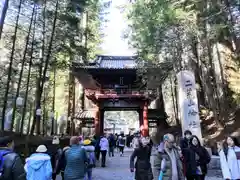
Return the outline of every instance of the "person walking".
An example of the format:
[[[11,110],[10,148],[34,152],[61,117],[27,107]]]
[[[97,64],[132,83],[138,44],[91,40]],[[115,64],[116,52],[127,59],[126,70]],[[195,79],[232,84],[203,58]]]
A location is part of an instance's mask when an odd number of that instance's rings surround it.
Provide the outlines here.
[[[47,153],[47,149],[45,145],[41,145],[36,149],[36,153],[32,154],[29,158],[26,159],[26,163],[24,168],[27,174],[27,180],[52,180],[52,170],[51,159],[49,155]]]
[[[68,150],[68,149],[71,147],[67,146],[63,148],[63,151],[62,156],[60,160],[60,164],[59,162],[60,166],[59,164],[60,168],[60,171],[62,179],[63,180],[64,180],[64,173],[66,165],[66,158],[65,154]]]
[[[226,141],[227,144],[226,147],[222,146],[219,144],[218,143],[218,148],[220,159],[221,168],[223,176],[224,179],[239,180],[240,178],[240,145],[236,138],[235,137],[231,137],[229,136]]]
[[[120,156],[123,156],[124,152],[125,143],[125,139],[121,136],[119,136],[119,141],[118,139],[119,142],[118,143],[120,151]]]
[[[106,167],[106,155],[108,150],[109,144],[105,134],[100,140],[100,148],[102,161],[101,164],[102,167]]]
[[[76,136],[70,138],[70,145],[71,147],[65,152],[66,162],[66,167],[64,173],[64,180],[84,180],[85,175],[86,171],[86,166],[88,162],[88,161],[85,149],[80,147],[79,142],[79,138]]]
[[[138,132],[137,131],[134,135],[134,137],[132,141],[132,146],[135,150],[136,149],[140,146],[139,145],[140,133]]]
[[[109,144],[109,157],[114,157],[114,153],[115,143],[114,135],[112,134],[110,134],[108,138]]]
[[[92,173],[93,169],[95,166],[95,155],[94,150],[95,152],[95,147],[90,143],[92,143],[91,140],[90,141],[87,137],[83,142],[83,144],[82,149],[83,147],[86,151],[88,161],[87,166],[87,172],[85,176],[85,179],[83,180],[92,180]]]
[[[100,155],[100,139],[102,139],[98,136],[94,136],[95,142],[95,156],[97,161],[99,161]]]
[[[201,145],[199,140],[197,136],[192,136],[190,142],[190,147],[185,150],[186,152],[184,158],[185,165],[186,169],[186,176],[187,180],[204,180],[207,173],[207,163],[208,165],[211,159],[207,150],[202,146]]]
[[[153,166],[154,170],[154,174],[158,177],[157,178],[161,175],[162,180],[170,180],[168,179],[175,180],[184,180],[185,178],[183,174],[182,162],[181,161],[180,155],[178,149],[174,146],[175,140],[174,136],[171,134],[165,134],[163,138],[163,149],[159,149],[157,156],[155,156],[156,160],[155,158]],[[160,172],[159,170],[160,168]]]
[[[52,141],[52,145],[50,147],[48,151],[49,156],[50,154],[51,159],[51,163],[53,171],[52,175],[52,179],[55,180],[56,180],[56,177],[60,172],[59,162],[63,152],[61,148],[60,147],[60,141],[58,137],[59,136],[54,136]]]
[[[3,180],[24,180],[26,179],[26,175],[23,164],[18,154],[14,152],[14,140],[13,136],[9,136],[5,137],[0,137],[0,179]]]
[[[150,143],[148,138],[143,137],[143,138],[140,139],[139,147],[135,149],[130,158],[130,171],[133,172],[134,172],[134,168],[136,169],[135,174],[135,180],[153,180],[153,175],[151,167],[150,159],[151,153],[151,149],[149,145],[149,143]],[[136,157],[136,162],[134,166],[134,161]]]

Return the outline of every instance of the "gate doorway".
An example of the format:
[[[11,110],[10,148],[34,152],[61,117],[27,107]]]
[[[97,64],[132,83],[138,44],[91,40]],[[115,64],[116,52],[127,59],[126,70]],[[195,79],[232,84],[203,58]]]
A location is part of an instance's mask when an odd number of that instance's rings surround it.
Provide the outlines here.
[[[120,134],[120,132],[124,132],[124,134],[131,134],[135,131],[139,129],[139,113],[136,111],[127,111],[121,110],[123,111],[105,111],[104,116],[104,132],[107,133],[111,133],[116,134],[114,133]]]

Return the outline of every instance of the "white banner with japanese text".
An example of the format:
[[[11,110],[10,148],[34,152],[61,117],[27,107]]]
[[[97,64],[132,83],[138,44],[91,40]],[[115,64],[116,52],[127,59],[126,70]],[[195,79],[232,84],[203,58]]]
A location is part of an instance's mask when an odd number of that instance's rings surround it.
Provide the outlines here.
[[[180,116],[182,127],[182,131],[189,130],[195,135],[199,137],[200,141],[202,141],[202,136],[200,122],[199,114],[198,103],[196,88],[195,78],[194,74],[190,71],[184,70],[185,71],[181,71],[177,74],[178,86],[178,94],[179,104]]]

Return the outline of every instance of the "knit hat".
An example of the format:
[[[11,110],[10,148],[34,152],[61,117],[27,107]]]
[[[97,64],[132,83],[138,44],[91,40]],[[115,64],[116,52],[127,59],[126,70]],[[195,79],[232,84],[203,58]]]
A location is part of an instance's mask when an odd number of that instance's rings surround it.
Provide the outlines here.
[[[175,139],[173,135],[169,133],[167,134],[165,134],[163,138],[164,142],[166,141],[169,142],[174,142]]]
[[[45,145],[39,145],[37,149],[36,148],[36,152],[40,153],[44,153],[47,152],[47,149]]]
[[[60,142],[58,137],[56,136],[54,136],[52,142],[52,144],[59,144]]]
[[[83,144],[86,145],[90,145],[91,144],[91,140],[87,139],[83,141]]]

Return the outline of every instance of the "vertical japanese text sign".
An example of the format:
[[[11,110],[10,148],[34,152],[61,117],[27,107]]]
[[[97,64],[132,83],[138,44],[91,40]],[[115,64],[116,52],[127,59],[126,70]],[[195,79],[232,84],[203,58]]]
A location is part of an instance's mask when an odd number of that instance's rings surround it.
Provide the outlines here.
[[[194,135],[198,136],[201,141],[202,137],[201,129],[199,115],[198,102],[196,88],[195,78],[194,74],[190,71],[184,70],[185,71],[181,71],[177,74],[178,86],[178,97],[179,101],[180,117],[182,125],[182,128],[183,134],[185,130],[190,130]]]

